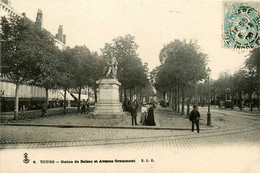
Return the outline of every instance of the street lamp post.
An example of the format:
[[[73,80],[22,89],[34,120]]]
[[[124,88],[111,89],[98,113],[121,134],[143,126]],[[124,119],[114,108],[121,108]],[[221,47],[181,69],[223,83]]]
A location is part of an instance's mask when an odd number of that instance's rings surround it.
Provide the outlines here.
[[[211,70],[208,66],[208,69],[206,70],[208,82],[208,99],[207,97],[208,102],[208,106],[207,121],[207,125],[210,126],[211,124],[211,120],[210,105],[210,87],[209,82],[211,71]]]

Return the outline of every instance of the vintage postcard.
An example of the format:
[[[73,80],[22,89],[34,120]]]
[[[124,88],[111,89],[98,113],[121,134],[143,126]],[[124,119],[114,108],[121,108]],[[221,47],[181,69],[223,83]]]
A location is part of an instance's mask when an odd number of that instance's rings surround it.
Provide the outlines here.
[[[163,0],[39,0],[0,0],[0,100],[0,173],[18,173],[38,172],[43,173],[76,172],[80,173],[91,172],[101,173],[112,172],[167,172],[198,173],[241,172],[260,173],[260,64],[259,29],[260,1]]]

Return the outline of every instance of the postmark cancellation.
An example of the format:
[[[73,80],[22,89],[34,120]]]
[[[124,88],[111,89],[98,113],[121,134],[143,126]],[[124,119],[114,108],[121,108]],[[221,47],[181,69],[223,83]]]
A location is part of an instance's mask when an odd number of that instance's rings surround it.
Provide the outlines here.
[[[224,1],[223,4],[223,40],[224,48],[243,49],[251,49],[259,47],[260,43],[259,36],[259,22],[260,3],[255,1],[248,2],[244,1]]]

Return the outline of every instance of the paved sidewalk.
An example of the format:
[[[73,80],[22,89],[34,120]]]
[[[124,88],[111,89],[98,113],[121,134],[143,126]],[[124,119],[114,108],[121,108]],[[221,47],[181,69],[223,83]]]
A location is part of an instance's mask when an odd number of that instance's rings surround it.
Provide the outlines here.
[[[64,115],[63,114],[59,115],[52,116],[42,117],[38,119],[32,119],[20,120],[16,121],[14,120],[7,123],[3,123],[1,124],[14,125],[22,125],[35,126],[70,127],[88,127],[97,128],[99,127],[124,128],[151,129],[161,129],[184,130],[191,130],[191,123],[186,115],[181,115],[173,111],[169,108],[163,108],[159,107],[158,109],[155,109],[155,118],[156,126],[150,126],[142,125],[140,122],[141,113],[139,111],[137,118],[138,126],[131,126],[131,115],[128,113],[121,118],[115,119],[93,119],[90,115],[86,114],[72,113]],[[213,126],[207,126],[204,118],[201,119],[200,126],[200,130],[208,130],[218,128]]]
[[[155,116],[156,126],[131,126],[131,116],[127,114],[125,118],[120,120],[92,119],[86,115],[78,114],[71,114],[46,117],[37,119],[18,121],[16,125],[11,123],[0,126],[0,148],[23,148],[46,147],[88,146],[101,145],[109,145],[126,144],[139,143],[142,147],[145,142],[159,143],[159,145],[163,145],[186,146],[186,147],[196,145],[201,146],[210,144],[209,146],[224,144],[227,142],[251,142],[259,144],[260,140],[260,135],[259,131],[260,119],[258,116],[239,114],[234,111],[227,111],[219,109],[212,109],[212,123],[217,126],[212,127],[206,126],[207,108],[200,108],[202,133],[191,132],[191,125],[186,115],[182,115],[175,113],[168,108],[158,108],[155,112]],[[138,120],[141,117],[139,113]]]
[[[0,149],[23,148],[59,147],[80,146],[119,145],[123,144],[127,146],[133,145],[143,147],[147,146],[147,143],[162,145],[171,145],[176,146],[179,148],[186,147],[184,148],[204,147],[225,146],[229,146],[229,144],[238,144],[240,143],[255,144],[259,145],[260,139],[260,130],[259,126],[253,126],[243,129],[238,128],[230,130],[221,130],[203,131],[199,133],[188,131],[171,130],[133,129],[122,129],[100,128],[69,128],[47,127],[31,127],[26,126],[22,127],[6,126],[0,126],[1,135]]]

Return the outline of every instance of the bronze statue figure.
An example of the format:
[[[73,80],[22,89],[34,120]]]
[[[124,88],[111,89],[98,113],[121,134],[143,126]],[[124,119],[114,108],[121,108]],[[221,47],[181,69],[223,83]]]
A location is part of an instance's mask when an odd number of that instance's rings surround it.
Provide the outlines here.
[[[115,78],[116,76],[117,78],[117,69],[118,63],[117,59],[113,56],[111,56],[108,62],[107,63],[107,64],[104,68],[103,73],[106,77],[111,76]]]

